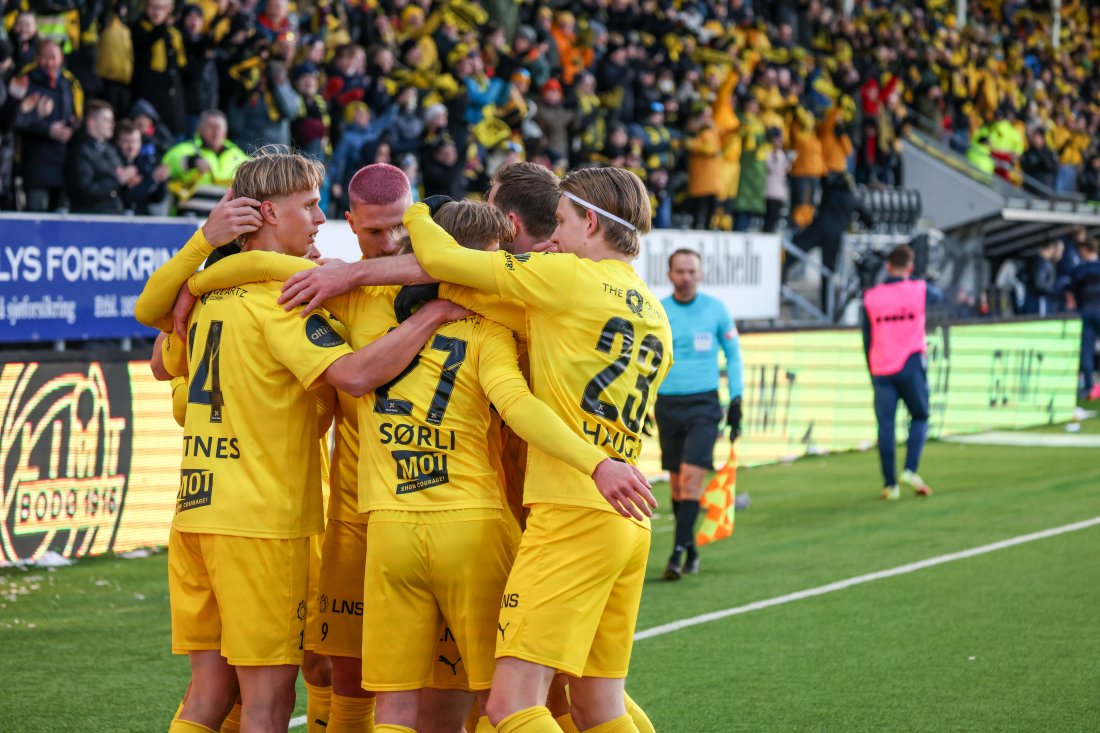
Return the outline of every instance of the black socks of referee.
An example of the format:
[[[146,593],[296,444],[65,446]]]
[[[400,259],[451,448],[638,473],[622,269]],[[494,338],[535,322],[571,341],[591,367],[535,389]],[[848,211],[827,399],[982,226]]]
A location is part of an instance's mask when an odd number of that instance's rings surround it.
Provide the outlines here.
[[[699,500],[680,500],[674,510],[676,519],[674,559],[678,559],[680,552],[686,551],[689,561],[695,557],[697,553],[694,543],[695,526],[700,507]]]

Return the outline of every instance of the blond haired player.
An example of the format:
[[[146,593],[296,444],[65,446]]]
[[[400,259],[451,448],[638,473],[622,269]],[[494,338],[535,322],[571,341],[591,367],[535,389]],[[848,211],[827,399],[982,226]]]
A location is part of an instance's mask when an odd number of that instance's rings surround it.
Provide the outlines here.
[[[304,644],[305,586],[308,569],[308,537],[322,530],[315,404],[307,390],[323,381],[358,395],[393,377],[392,363],[372,357],[401,349],[392,339],[353,353],[320,314],[303,321],[275,305],[278,287],[260,284],[210,294],[191,318],[188,400],[180,494],[170,542],[169,578],[173,612],[173,649],[191,655],[193,684],[183,711],[171,730],[211,730],[220,724],[239,690],[243,701],[242,726],[247,730],[285,730],[294,701],[293,685]],[[322,167],[295,154],[262,154],[240,166],[234,184],[244,208],[252,207],[263,222],[247,238],[244,249],[263,249],[299,256],[304,255],[324,218],[318,207]],[[148,290],[158,291],[195,267],[186,261],[211,249],[201,229]],[[418,321],[402,324],[406,331],[431,332],[455,310],[446,304],[432,303]],[[239,221],[255,221],[243,211]]]
[[[502,247],[515,254],[525,254],[546,246],[556,226],[556,207],[561,196],[557,177],[544,167],[531,163],[518,163],[500,168],[494,176],[488,196],[489,203],[503,212],[516,228],[516,238]],[[360,262],[347,266],[330,264],[320,268],[306,269],[289,277],[280,300],[287,307],[302,305],[305,314],[329,298],[345,292],[356,285],[374,285],[397,282],[408,283],[425,281],[429,277],[412,256],[398,256],[384,261]],[[523,471],[526,466],[526,445],[506,429],[504,433],[504,468],[510,497],[522,493]],[[560,676],[555,679],[547,705],[564,731],[577,730],[569,714],[569,705]],[[485,301],[444,285],[442,293],[480,313],[486,314]],[[652,731],[653,727],[643,711],[629,697],[624,695],[625,705],[641,732]],[[523,312],[505,314],[495,307],[490,316],[514,328],[525,328]],[[441,654],[440,663],[444,667],[453,657],[443,659]],[[525,348],[521,348],[521,365],[525,360]]]
[[[638,458],[642,421],[671,362],[671,336],[664,310],[629,265],[640,249],[639,235],[649,230],[651,212],[643,184],[631,173],[611,168],[577,170],[563,181],[553,241],[563,253],[522,256],[464,250],[429,219],[426,206],[414,205],[404,217],[419,261],[431,276],[526,302],[528,312],[533,389],[573,431],[609,456],[630,463]],[[503,733],[558,730],[544,702],[556,669],[575,677],[570,686],[575,721],[579,727],[604,732],[637,730],[623,706],[624,689],[650,539],[647,505],[655,505],[649,492],[604,493],[587,477],[540,450],[530,450],[524,500],[532,507],[518,556],[501,603],[497,667],[488,710],[491,721]]]

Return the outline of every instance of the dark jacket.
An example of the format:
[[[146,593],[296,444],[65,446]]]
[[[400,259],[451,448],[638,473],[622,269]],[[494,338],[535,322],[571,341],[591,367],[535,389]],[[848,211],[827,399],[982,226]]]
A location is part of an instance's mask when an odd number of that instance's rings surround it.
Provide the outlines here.
[[[1021,159],[1021,167],[1024,173],[1050,188],[1054,188],[1058,167],[1058,161],[1053,151],[1048,146],[1040,149],[1032,147],[1025,152]]]
[[[50,97],[53,101],[53,109],[50,115],[41,117],[34,113],[27,115],[18,115],[14,127],[21,137],[21,159],[24,184],[27,188],[59,188],[65,185],[64,173],[67,145],[50,137],[49,128],[55,122],[62,122],[74,127],[83,113],[83,91],[74,76],[63,69],[52,83],[42,69],[34,64],[28,74],[30,81],[28,93]]]
[[[121,195],[122,186],[115,174],[116,169],[123,165],[117,150],[109,141],[97,141],[85,132],[80,132],[74,138],[66,164],[65,175],[72,213],[109,214],[120,214],[124,211]]]
[[[187,64],[182,36],[175,27],[167,23],[155,27],[144,14],[132,29],[132,39],[134,63],[132,89],[134,97],[148,100],[157,111],[161,120],[173,135],[178,136],[186,133],[186,121],[183,90],[183,77],[182,70]]]
[[[167,194],[166,182],[156,182],[153,177],[153,171],[159,164],[159,156],[148,154],[142,149],[132,161],[122,160],[122,165],[134,165],[137,169],[142,178],[141,182],[132,187],[122,187],[121,192],[122,208],[137,215],[149,215],[149,204],[162,202]]]
[[[188,64],[182,70],[186,114],[196,116],[204,111],[217,108],[219,99],[219,77],[216,61],[217,51],[213,40],[207,33],[192,37],[184,35],[183,42]]]

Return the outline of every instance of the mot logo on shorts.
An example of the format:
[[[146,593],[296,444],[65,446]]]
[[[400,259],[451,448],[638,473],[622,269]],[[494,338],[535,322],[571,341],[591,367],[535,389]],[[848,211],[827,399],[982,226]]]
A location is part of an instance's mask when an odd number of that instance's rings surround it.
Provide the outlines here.
[[[395,461],[396,477],[398,481],[395,494],[401,495],[419,491],[448,482],[447,454],[442,452],[427,452],[404,450],[390,451]]]
[[[207,469],[181,469],[180,476],[180,485],[177,497],[176,514],[181,512],[211,504],[214,485],[214,473]]]

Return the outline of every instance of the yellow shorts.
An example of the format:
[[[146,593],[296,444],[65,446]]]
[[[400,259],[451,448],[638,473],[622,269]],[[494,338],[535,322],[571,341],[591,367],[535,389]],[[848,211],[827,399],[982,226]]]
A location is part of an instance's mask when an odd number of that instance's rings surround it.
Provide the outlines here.
[[[323,655],[358,658],[362,655],[363,608],[364,590],[363,576],[366,557],[366,524],[330,520],[326,528],[318,598],[319,617],[316,651]]]
[[[315,651],[320,632],[319,630],[320,624],[318,613],[318,605],[322,552],[324,540],[324,534],[310,536],[310,548],[309,569],[307,585],[307,613],[305,625],[306,629],[304,644],[304,649],[308,651]]]
[[[309,569],[309,538],[287,540],[186,533],[171,529],[168,561],[173,653],[181,654],[199,650],[219,650],[231,665],[241,666],[301,665],[303,655],[307,606],[306,597]]]
[[[435,648],[432,653],[434,659],[431,688],[443,690],[459,690],[470,691],[468,675],[458,644],[450,628],[445,625],[439,629]]]
[[[400,691],[432,686],[437,659],[446,652],[437,651],[442,624],[450,628],[467,673],[469,690],[489,689],[495,664],[494,651],[499,600],[512,562],[511,536],[502,511],[474,509],[430,512],[372,511],[367,531],[368,547],[386,549],[367,553],[364,582],[365,589],[362,687],[371,691]]]
[[[500,605],[496,656],[517,658],[552,667],[573,676],[624,678],[627,674],[650,544],[650,530],[618,515],[588,508],[550,504],[533,504],[517,556]]]

